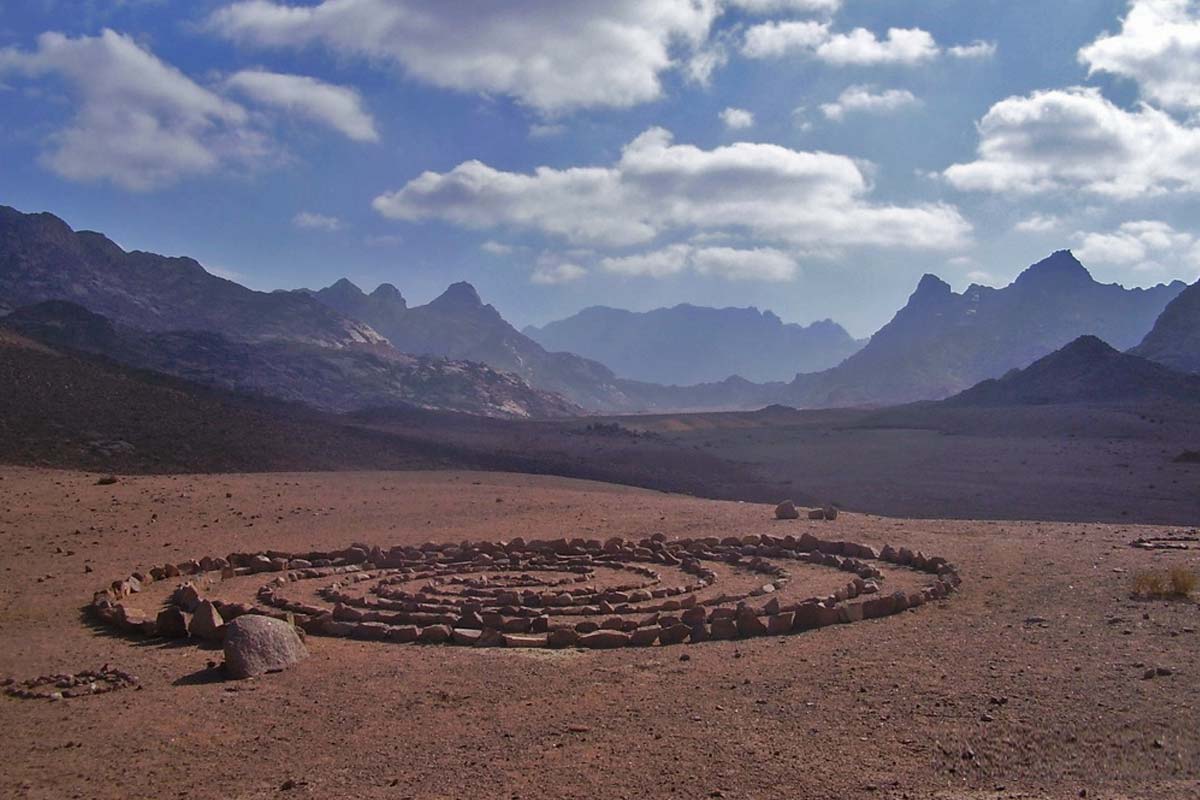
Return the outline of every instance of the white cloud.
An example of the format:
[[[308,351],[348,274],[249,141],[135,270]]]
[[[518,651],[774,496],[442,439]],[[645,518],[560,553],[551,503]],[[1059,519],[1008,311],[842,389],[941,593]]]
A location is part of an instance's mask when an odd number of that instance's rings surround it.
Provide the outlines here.
[[[791,113],[792,126],[798,131],[802,132],[806,132],[812,129],[813,124],[808,118],[808,111],[805,106],[801,105],[794,108]]]
[[[550,113],[585,107],[626,107],[657,99],[662,93],[661,74],[686,62],[678,57],[702,47],[721,8],[716,0],[531,0],[516,7],[506,3],[420,2],[416,0],[325,0],[314,5],[294,6],[268,0],[242,0],[215,12],[209,19],[209,26],[232,40],[267,47],[298,47],[319,43],[339,54],[398,65],[408,76],[439,87],[464,91],[505,94],[528,106]]]
[[[379,138],[374,119],[364,109],[359,94],[352,88],[330,84],[305,76],[275,73],[259,70],[243,70],[227,78],[227,85],[262,104],[277,107],[328,126],[355,141],[376,142]]]
[[[1046,233],[1058,229],[1061,225],[1061,221],[1057,216],[1035,213],[1017,222],[1014,226],[1015,231],[1023,233]]]
[[[1194,236],[1185,232],[1177,231],[1168,223],[1152,220],[1124,222],[1115,232],[1081,232],[1075,235],[1080,245],[1073,251],[1082,263],[1127,266],[1141,272],[1158,272],[1180,264],[1192,270],[1200,265],[1200,249]]]
[[[340,230],[343,226],[342,221],[336,217],[308,211],[300,211],[293,217],[292,224],[297,228],[330,232]]]
[[[573,282],[586,276],[587,272],[585,268],[574,263],[556,261],[551,258],[543,258],[535,268],[530,278],[531,282],[540,285],[558,285]]]
[[[729,5],[752,14],[770,14],[788,12],[800,12],[832,14],[840,8],[843,0],[728,0]]]
[[[693,268],[700,274],[716,276],[732,281],[755,280],[774,282],[788,281],[795,277],[799,267],[790,255],[772,248],[738,249],[727,247],[698,248],[692,255]]]
[[[1108,101],[1096,89],[1076,87],[1063,90],[1040,91],[1026,97],[1011,97],[994,105],[979,123],[978,161],[950,166],[943,174],[952,185],[967,190],[1031,194],[1059,190],[1082,191],[1119,200],[1179,191],[1200,190],[1200,130],[1183,126],[1161,111],[1145,106],[1129,112]]]
[[[1128,78],[1137,82],[1144,97],[1170,109],[1200,110],[1200,6],[1191,0],[1133,0],[1119,34],[1102,36],[1079,52],[1079,60],[1089,68],[1089,73],[1106,72]]]
[[[960,59],[977,59],[981,60],[993,58],[997,51],[997,43],[980,40],[967,45],[958,45],[949,47],[946,52],[952,57]]]
[[[478,161],[466,161],[447,173],[425,172],[398,190],[375,198],[374,208],[386,217],[410,221],[439,219],[477,230],[504,227],[533,230],[578,244],[624,246],[647,243],[665,233],[737,232],[763,240],[821,249],[865,245],[954,250],[968,240],[971,228],[954,207],[937,204],[905,206],[870,202],[871,184],[858,161],[831,153],[795,151],[778,145],[741,142],[709,150],[674,143],[669,131],[652,127],[625,146],[617,163],[606,167],[538,168],[531,173],[504,172]]]
[[[833,33],[828,22],[806,21],[772,21],[753,26],[746,32],[742,48],[743,55],[752,58],[778,57],[796,53],[839,66],[858,66],[887,64],[900,65],[915,65],[932,60],[940,54],[940,50],[932,35],[921,29],[890,28],[883,40],[864,28],[856,28],[847,33]]]
[[[694,247],[687,244],[675,244],[656,250],[624,256],[603,258],[600,263],[601,268],[610,273],[634,277],[663,278],[679,274],[689,269],[699,274],[719,277],[733,281],[761,281],[778,282],[790,280],[798,273],[798,266],[793,256],[779,250],[767,247],[744,249],[722,246]]]
[[[513,246],[492,240],[488,240],[481,244],[480,249],[484,252],[496,256],[503,256],[511,254],[514,250]]]
[[[754,114],[748,110],[731,107],[726,107],[719,115],[721,120],[726,127],[731,130],[740,130],[749,128],[753,126],[755,121]]]
[[[600,263],[601,267],[608,272],[621,275],[660,278],[680,273],[687,269],[691,249],[688,245],[678,244],[654,251],[626,256],[605,258]]]
[[[204,88],[127,37],[106,28],[99,36],[74,38],[50,31],[39,36],[34,51],[22,51],[12,48],[0,49],[0,73],[18,73],[32,76],[57,75],[67,83],[76,99],[75,114],[66,127],[51,136],[42,161],[57,174],[72,180],[88,181],[107,180],[128,189],[146,190],[170,184],[185,176],[207,174],[232,161],[253,162],[264,158],[268,148],[262,136],[248,127],[248,113],[243,107]]]
[[[836,102],[821,105],[822,112],[830,120],[841,121],[847,113],[852,112],[883,114],[889,113],[909,107],[920,105],[921,101],[910,91],[893,89],[876,93],[871,87],[859,85],[849,87],[842,92]]]
[[[974,283],[994,286],[998,279],[992,274],[984,270],[973,270],[967,273],[966,277]]]
[[[541,138],[551,138],[559,136],[566,132],[566,126],[559,123],[535,123],[530,125],[529,132],[530,138],[540,139]]]

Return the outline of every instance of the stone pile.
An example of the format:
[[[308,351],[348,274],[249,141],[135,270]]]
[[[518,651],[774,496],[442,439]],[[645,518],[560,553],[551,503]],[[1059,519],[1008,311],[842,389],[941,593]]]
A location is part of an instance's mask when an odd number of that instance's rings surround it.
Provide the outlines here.
[[[140,685],[139,679],[130,673],[105,666],[98,670],[86,670],[78,673],[45,675],[23,681],[7,678],[0,682],[7,695],[22,699],[38,699],[57,700],[105,693],[125,688],[136,687]]]
[[[268,551],[162,565],[117,581],[94,595],[92,609],[101,622],[133,634],[220,640],[233,621],[250,614],[290,621],[309,634],[376,641],[474,646],[617,648],[786,635],[816,628],[884,617],[946,598],[961,583],[956,569],[943,558],[885,545],[880,551],[854,542],[824,540],[806,532],[799,536],[753,535],[670,540],[660,534],[637,540],[618,538],[442,543],[384,548],[360,543],[338,551],[295,553]],[[791,580],[790,564],[815,565],[844,573],[847,581],[832,593],[785,604],[779,593]],[[215,572],[225,579],[261,575],[265,578],[252,605],[202,596],[199,582],[186,579]],[[148,582],[183,579],[164,608],[152,618],[127,602]],[[927,577],[919,590],[885,592],[883,567],[907,569]],[[741,591],[716,593],[719,569],[739,576]],[[324,582],[305,598],[295,596],[309,580]],[[837,517],[833,507],[822,510],[823,518]]]

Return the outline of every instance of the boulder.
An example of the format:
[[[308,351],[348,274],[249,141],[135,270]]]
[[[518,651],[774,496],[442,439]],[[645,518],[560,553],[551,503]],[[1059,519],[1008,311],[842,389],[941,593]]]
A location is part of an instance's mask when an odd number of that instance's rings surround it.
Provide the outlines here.
[[[794,612],[788,611],[768,616],[767,621],[767,631],[768,635],[784,635],[790,633],[793,627],[795,615]]]
[[[719,619],[714,619],[711,625],[711,638],[721,640],[728,640],[735,639],[738,634],[738,629],[736,624],[733,619],[721,618]]]
[[[825,520],[830,521],[836,520],[838,516],[838,510],[835,506],[827,505],[823,509],[823,516]]]
[[[746,610],[737,615],[736,625],[739,636],[744,637],[762,636],[767,634],[768,628],[753,611]]]
[[[429,644],[441,644],[449,641],[452,635],[452,629],[449,625],[443,624],[436,624],[422,628],[418,637],[418,642]]]
[[[825,513],[823,509],[811,509],[808,514],[808,518],[811,520],[821,520],[825,519]]]
[[[225,668],[230,677],[241,679],[265,673],[281,671],[298,663],[310,654],[294,627],[286,622],[255,614],[241,616],[227,624],[224,648]]]
[[[219,641],[223,638],[225,631],[225,622],[221,615],[212,602],[205,600],[197,606],[188,628],[190,635],[195,638],[210,641]]]
[[[583,647],[594,649],[610,649],[623,647],[630,644],[630,634],[621,631],[607,630],[599,630],[579,636],[578,644]]]
[[[678,644],[684,641],[692,633],[692,628],[688,625],[680,623],[667,627],[663,627],[659,632],[659,642],[663,645],[669,645]]]
[[[188,622],[186,614],[178,606],[172,605],[161,610],[158,614],[155,621],[155,629],[158,635],[167,638],[186,638],[188,634]]]
[[[777,505],[775,512],[775,518],[779,520],[792,520],[799,519],[800,515],[794,504],[791,500],[785,500]]]
[[[549,647],[566,647],[575,646],[578,644],[580,636],[575,630],[568,628],[559,628],[550,631],[547,638]]]

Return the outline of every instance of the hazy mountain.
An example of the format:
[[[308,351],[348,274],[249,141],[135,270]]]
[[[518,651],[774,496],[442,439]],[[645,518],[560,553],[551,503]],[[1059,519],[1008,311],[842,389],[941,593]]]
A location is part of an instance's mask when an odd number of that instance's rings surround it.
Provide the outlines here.
[[[863,342],[855,340],[839,325],[827,319],[808,326],[784,323],[774,313],[753,308],[707,308],[683,304],[641,313],[600,306],[589,307],[571,317],[540,327],[527,327],[523,332],[550,350],[569,351],[603,363],[620,376],[641,381],[679,385],[718,381],[734,375],[756,382],[785,381],[802,372],[814,372],[834,366],[861,348]]]
[[[186,329],[216,331],[229,337],[249,341],[286,340],[338,347],[354,343],[371,343],[383,340],[369,325],[355,321],[300,293],[258,293],[207,272],[194,259],[168,257],[140,251],[127,252],[99,233],[72,230],[65,222],[48,213],[28,214],[0,205],[0,304],[9,310],[49,300],[68,300],[118,322],[153,331]]]
[[[1200,280],[1184,290],[1170,302],[1156,321],[1154,326],[1139,345],[1130,352],[1184,372],[1200,373]]]
[[[387,345],[355,345],[333,348],[281,340],[250,342],[234,340],[212,331],[170,331],[148,332],[115,323],[80,306],[59,300],[18,309],[0,321],[5,327],[52,346],[101,355],[125,365],[172,375],[208,385],[302,403],[324,410],[341,412],[398,405],[459,411],[488,417],[566,417],[582,411],[555,395],[533,389],[518,378],[481,364],[402,354]]]
[[[947,397],[979,382],[1025,366],[1085,334],[1096,335],[1122,350],[1139,343],[1166,305],[1185,288],[1181,282],[1144,289],[1097,283],[1070,251],[1060,251],[1026,269],[1011,285],[1000,289],[973,285],[960,295],[938,277],[926,274],[904,308],[858,352],[836,367],[821,373],[797,376],[788,395],[791,404],[812,407],[889,404]]]
[[[387,337],[397,349],[410,353],[481,362],[519,376],[535,387],[560,394],[569,400],[590,409],[635,411],[642,409],[641,401],[629,395],[608,367],[570,353],[552,353],[510,325],[493,306],[484,304],[474,287],[464,282],[453,284],[441,295],[426,305],[409,308],[398,292],[385,291],[383,286],[368,295],[343,278],[331,287],[310,293],[312,297],[339,309],[353,310],[365,322]]]
[[[1014,370],[999,379],[989,379],[945,401],[949,405],[1025,405],[1086,402],[1151,401],[1170,400],[1200,402],[1200,377],[1181,373],[1140,357],[1119,352],[1095,336],[1083,336],[1023,369]]]

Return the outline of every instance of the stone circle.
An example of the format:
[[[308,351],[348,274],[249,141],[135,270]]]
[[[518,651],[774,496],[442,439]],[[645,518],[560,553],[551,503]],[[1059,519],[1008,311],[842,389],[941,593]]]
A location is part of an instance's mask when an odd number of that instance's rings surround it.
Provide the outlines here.
[[[99,621],[125,633],[215,640],[240,616],[255,614],[291,621],[307,634],[383,642],[489,647],[602,649],[657,646],[793,634],[812,629],[885,617],[947,598],[961,584],[957,569],[943,558],[888,545],[879,550],[854,542],[825,540],[806,532],[799,536],[754,535],[669,540],[661,534],[633,541],[621,538],[439,543],[384,548],[361,543],[336,551],[293,553],[272,550],[166,564],[121,579],[95,594],[90,608]],[[165,607],[153,614],[137,608],[130,600],[151,582],[180,581]],[[221,599],[226,582],[248,577],[266,579],[254,592],[254,603]],[[811,576],[814,567],[832,571],[821,580],[833,590],[807,596],[791,585],[798,572]],[[884,569],[910,572],[909,588],[891,591]]]

